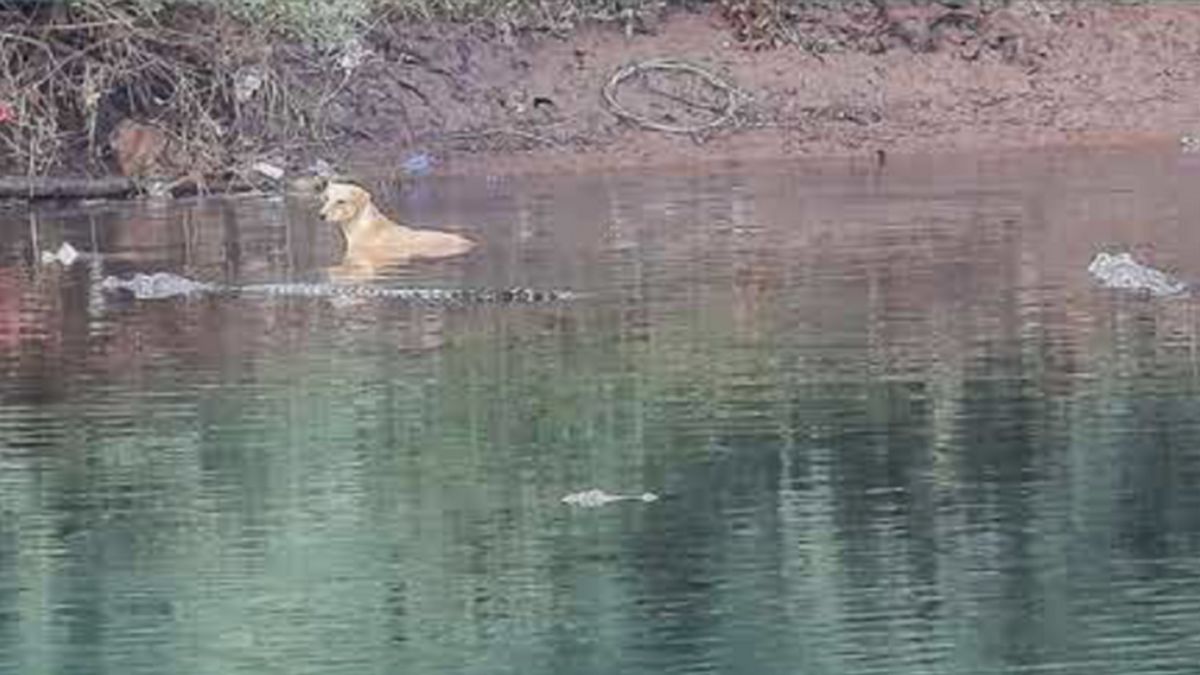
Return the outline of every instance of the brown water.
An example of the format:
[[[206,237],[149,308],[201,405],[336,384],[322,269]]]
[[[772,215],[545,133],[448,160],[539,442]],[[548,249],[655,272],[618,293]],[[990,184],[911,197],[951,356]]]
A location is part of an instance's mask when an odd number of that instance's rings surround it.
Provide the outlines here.
[[[1187,278],[1200,278],[1200,158],[1112,153],[1011,160],[892,161],[883,172],[847,165],[778,165],[689,174],[422,182],[380,200],[422,226],[456,222],[486,244],[471,260],[416,267],[381,282],[392,285],[573,288],[589,295],[570,304],[446,306],[286,297],[132,301],[93,290],[103,274],[161,270],[230,283],[310,279],[337,259],[337,242],[307,202],[258,199],[0,212],[0,672],[25,673],[890,673],[1193,673],[1200,660],[1200,324],[1193,299],[1156,300],[1095,289],[1084,269],[1096,250],[1121,247]],[[102,257],[67,268],[30,266],[33,232],[44,249],[65,241]],[[663,497],[590,509],[561,504],[562,496],[590,488]]]

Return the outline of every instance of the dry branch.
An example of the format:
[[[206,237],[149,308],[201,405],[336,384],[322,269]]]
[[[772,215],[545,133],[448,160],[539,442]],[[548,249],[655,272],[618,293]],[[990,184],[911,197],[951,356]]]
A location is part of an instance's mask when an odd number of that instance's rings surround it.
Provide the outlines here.
[[[612,114],[647,129],[669,133],[694,135],[725,125],[733,120],[744,97],[738,89],[724,79],[701,67],[684,61],[673,59],[653,59],[627,65],[615,71],[601,91],[603,99]],[[699,77],[703,82],[724,95],[725,104],[714,111],[715,117],[707,121],[690,124],[671,124],[655,121],[646,115],[629,110],[618,101],[617,91],[622,83],[632,77],[649,73],[655,71],[683,73]],[[712,106],[699,102],[687,100],[677,95],[669,94],[663,97],[690,108],[712,110]],[[663,91],[655,91],[658,95],[664,95]]]
[[[162,170],[173,175],[218,173],[231,165],[237,155],[256,154],[265,149],[299,144],[312,145],[327,140],[327,127],[322,121],[324,101],[336,94],[340,72],[321,66],[323,56],[304,46],[288,44],[262,49],[268,42],[264,29],[231,20],[203,4],[157,4],[123,1],[81,0],[46,10],[0,6],[0,102],[14,114],[0,125],[0,174],[94,173],[109,166],[106,134],[126,117],[155,123],[171,137],[175,150]],[[261,85],[247,97],[238,98],[238,75],[250,69],[261,74]],[[317,66],[302,80],[291,73],[299,61]],[[85,163],[69,162],[71,158],[85,158]]]

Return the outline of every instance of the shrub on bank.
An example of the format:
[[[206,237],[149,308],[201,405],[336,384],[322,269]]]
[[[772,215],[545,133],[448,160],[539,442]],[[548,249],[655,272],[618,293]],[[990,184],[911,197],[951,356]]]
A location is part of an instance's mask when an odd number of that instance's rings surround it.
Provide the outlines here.
[[[97,0],[73,0],[64,4],[79,6],[123,4],[131,6],[141,15],[157,15],[179,7],[201,6],[258,27],[326,46],[351,38],[369,29],[373,22],[386,18],[410,21],[445,21],[488,24],[512,30],[533,29],[567,30],[585,21],[620,21],[659,12],[668,5],[702,4],[703,0],[335,0],[128,0],[124,3],[104,3]]]
[[[723,15],[737,41],[750,48],[768,48],[791,42],[818,50],[828,43],[851,45],[864,34],[868,41],[892,30],[885,21],[869,22],[861,35],[825,37],[815,31],[830,12],[880,16],[892,5],[961,7],[965,0],[13,0],[0,1],[0,174],[42,174],[65,170],[102,170],[109,165],[107,136],[123,118],[154,119],[169,135],[176,155],[188,158],[188,170],[213,171],[261,147],[279,148],[330,140],[330,127],[322,115],[344,83],[347,59],[352,63],[356,41],[381,24],[447,21],[470,24],[509,35],[528,30],[565,32],[587,21],[616,23],[627,31],[644,28],[667,7],[699,9]],[[970,0],[976,6],[1008,4],[1008,0]]]
[[[324,106],[340,87],[348,50],[378,22],[458,21],[514,31],[530,28],[568,29],[583,20],[612,20],[657,6],[660,0],[16,0],[0,5],[0,174],[39,175],[59,171],[102,171],[108,165],[109,132],[124,118],[154,119],[169,136],[174,157],[186,157],[189,171],[211,172],[228,165],[234,155],[251,153],[257,147],[278,147],[323,141],[330,131],[322,117]]]

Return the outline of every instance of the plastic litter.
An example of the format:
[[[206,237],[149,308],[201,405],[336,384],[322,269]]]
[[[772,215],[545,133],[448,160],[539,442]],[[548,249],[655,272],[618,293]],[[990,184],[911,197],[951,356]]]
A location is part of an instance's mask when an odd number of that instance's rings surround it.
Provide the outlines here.
[[[235,99],[240,103],[248,102],[260,89],[264,83],[265,77],[263,70],[257,66],[248,66],[238,71],[234,78],[235,85],[234,88]]]
[[[418,153],[409,157],[402,165],[405,172],[410,175],[426,175],[432,170],[433,164],[432,158],[426,153]]]
[[[64,241],[56,251],[43,250],[40,257],[42,264],[48,264],[59,263],[65,266],[70,266],[81,257],[80,252],[68,243]]]
[[[251,169],[262,175],[274,180],[279,180],[283,177],[285,172],[282,168],[264,161],[257,161],[251,167]]]

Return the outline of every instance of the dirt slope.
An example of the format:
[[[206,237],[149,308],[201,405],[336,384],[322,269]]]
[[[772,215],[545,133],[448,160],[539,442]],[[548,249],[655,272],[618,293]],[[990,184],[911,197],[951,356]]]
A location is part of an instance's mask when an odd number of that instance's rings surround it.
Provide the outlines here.
[[[716,6],[672,13],[646,33],[626,34],[608,27],[581,30],[563,39],[545,36],[507,41],[454,28],[423,34],[398,29],[375,36],[373,52],[333,104],[331,113],[354,140],[337,148],[341,160],[367,171],[396,166],[414,153],[429,152],[441,172],[536,172],[804,156],[1009,149],[1076,143],[1178,142],[1179,136],[1200,129],[1200,2],[1158,2],[1145,4],[1038,2],[1030,0],[995,9],[973,3],[875,12],[830,10],[803,24],[808,44],[754,51],[736,42]],[[701,136],[651,131],[614,116],[601,98],[600,90],[622,64],[657,57],[684,59],[728,80],[743,94],[737,113],[722,128]],[[685,115],[689,103],[666,98],[645,109],[650,119],[673,120]],[[697,91],[696,82],[683,82],[678,91]]]

